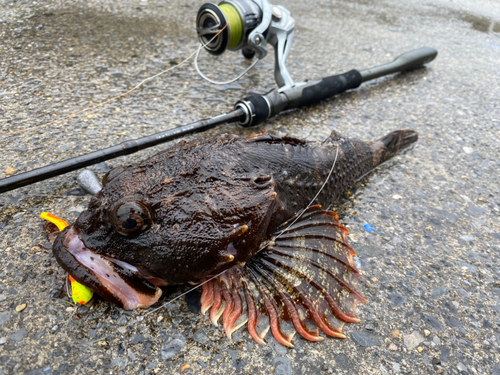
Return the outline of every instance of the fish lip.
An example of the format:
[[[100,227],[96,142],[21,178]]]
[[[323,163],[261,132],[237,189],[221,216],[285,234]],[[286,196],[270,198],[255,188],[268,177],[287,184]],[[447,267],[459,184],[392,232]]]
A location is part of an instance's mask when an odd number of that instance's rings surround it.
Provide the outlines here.
[[[107,300],[116,304],[127,310],[139,308],[146,308],[157,302],[162,293],[161,289],[138,275],[133,266],[127,267],[125,262],[113,262],[108,258],[98,254],[87,248],[80,238],[76,229],[72,226],[65,229],[57,238],[53,246],[53,253],[60,266],[80,283],[87,286]]]
[[[103,256],[108,260],[114,263],[119,266],[127,269],[141,277],[145,279],[151,283],[156,286],[168,286],[169,284],[164,280],[155,276],[151,275],[148,271],[143,268],[139,268],[132,265],[123,261],[111,257]]]

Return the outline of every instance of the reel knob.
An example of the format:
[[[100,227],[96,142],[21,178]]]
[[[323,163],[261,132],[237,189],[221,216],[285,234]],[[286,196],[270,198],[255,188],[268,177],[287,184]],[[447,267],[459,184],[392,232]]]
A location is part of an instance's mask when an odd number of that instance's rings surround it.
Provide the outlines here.
[[[247,48],[243,48],[242,51],[243,56],[247,59],[250,60],[255,56],[255,51],[253,49]]]

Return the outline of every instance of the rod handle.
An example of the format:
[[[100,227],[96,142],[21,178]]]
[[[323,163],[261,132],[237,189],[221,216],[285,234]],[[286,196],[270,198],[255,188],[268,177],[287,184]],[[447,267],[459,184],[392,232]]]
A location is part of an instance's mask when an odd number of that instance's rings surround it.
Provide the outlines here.
[[[351,89],[357,88],[362,82],[362,78],[358,70],[352,70],[348,72],[323,78],[319,80],[311,80],[285,90],[274,90],[265,95],[255,94],[247,97],[237,102],[236,107],[241,107],[245,108],[249,114],[246,121],[241,123],[244,127],[255,126],[276,115],[285,110],[289,110],[311,105],[339,94]]]
[[[369,68],[360,72],[362,78],[362,82],[364,82],[397,72],[402,72],[412,70],[418,68],[434,59],[438,53],[436,49],[428,47],[424,47],[407,52],[395,58],[393,62],[386,64]]]
[[[433,60],[437,55],[437,50],[429,47],[423,47],[403,54],[397,57],[393,62],[360,71],[354,69],[345,73],[327,77],[317,80],[312,80],[297,84],[291,88],[283,90],[274,90],[265,95],[255,94],[237,102],[236,107],[242,108],[247,114],[246,119],[239,123],[246,127],[258,125],[281,112],[314,104],[342,93],[348,90],[357,88],[364,82],[389,74],[416,69]]]
[[[297,87],[297,89],[293,88],[285,91],[284,93],[291,100],[288,109],[298,108],[311,105],[345,92],[345,91],[359,87],[362,82],[362,78],[358,70],[353,69],[345,73],[322,78],[320,81],[310,81],[306,82],[306,85]]]

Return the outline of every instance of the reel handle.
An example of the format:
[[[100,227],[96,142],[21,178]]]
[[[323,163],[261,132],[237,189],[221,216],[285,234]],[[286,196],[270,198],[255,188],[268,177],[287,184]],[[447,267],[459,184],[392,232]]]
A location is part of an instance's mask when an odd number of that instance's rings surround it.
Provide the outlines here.
[[[317,103],[351,89],[357,88],[364,82],[389,74],[416,69],[433,60],[437,56],[437,52],[434,48],[424,47],[401,55],[392,62],[360,71],[354,69],[345,73],[307,82],[300,83],[291,88],[280,89],[274,90],[264,95],[256,94],[245,98],[236,103],[235,108],[242,108],[246,114],[245,120],[239,123],[246,127],[258,125],[269,118],[274,116],[285,110],[293,109]]]

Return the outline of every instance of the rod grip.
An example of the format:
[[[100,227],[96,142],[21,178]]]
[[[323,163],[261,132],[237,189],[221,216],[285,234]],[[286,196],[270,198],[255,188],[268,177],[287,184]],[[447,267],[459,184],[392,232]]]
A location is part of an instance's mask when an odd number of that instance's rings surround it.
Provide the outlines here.
[[[236,106],[245,107],[248,114],[246,121],[239,123],[246,127],[258,125],[283,111],[294,109],[314,104],[349,90],[359,87],[362,82],[362,77],[359,71],[352,70],[345,73],[340,74],[323,78],[320,80],[311,80],[288,89],[282,91],[278,90],[274,90],[265,95],[255,94],[245,98],[237,103]]]
[[[362,78],[362,82],[364,82],[390,74],[412,70],[421,67],[425,64],[435,59],[438,53],[436,49],[428,47],[424,47],[407,52],[395,58],[393,62],[378,66],[373,67],[360,71]]]
[[[298,88],[302,91],[300,99],[297,105],[291,106],[287,109],[297,108],[317,103],[320,101],[327,99],[351,89],[359,87],[362,82],[362,78],[360,72],[354,69],[342,74],[322,78],[318,83],[306,83],[306,85]]]

